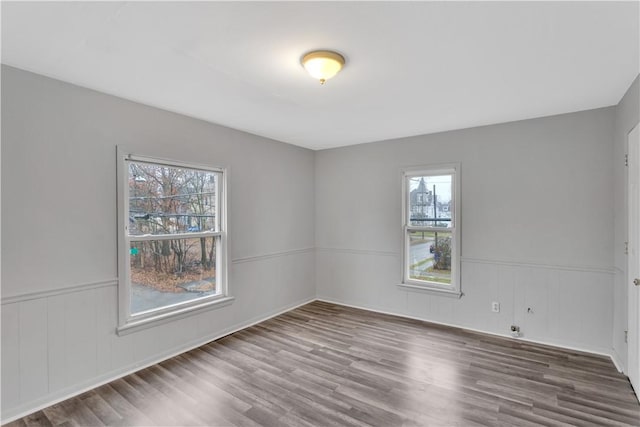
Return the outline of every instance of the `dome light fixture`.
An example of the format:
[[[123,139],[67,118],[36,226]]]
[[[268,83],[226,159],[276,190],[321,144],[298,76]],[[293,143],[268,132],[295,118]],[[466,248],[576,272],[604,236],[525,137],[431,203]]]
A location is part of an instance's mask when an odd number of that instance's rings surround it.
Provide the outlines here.
[[[325,50],[320,50],[307,53],[301,59],[301,64],[312,77],[320,81],[321,86],[330,78],[334,76],[342,69],[345,64],[345,58],[337,52]]]

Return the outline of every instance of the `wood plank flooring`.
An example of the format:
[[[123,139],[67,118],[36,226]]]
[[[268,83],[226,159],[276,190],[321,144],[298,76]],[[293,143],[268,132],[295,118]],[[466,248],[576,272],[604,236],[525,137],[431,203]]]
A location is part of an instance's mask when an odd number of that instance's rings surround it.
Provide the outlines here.
[[[82,426],[114,425],[300,426],[472,426],[640,425],[640,407],[625,376],[619,374],[607,358],[483,334],[321,302],[314,302],[113,382],[8,424],[12,427],[33,425]]]

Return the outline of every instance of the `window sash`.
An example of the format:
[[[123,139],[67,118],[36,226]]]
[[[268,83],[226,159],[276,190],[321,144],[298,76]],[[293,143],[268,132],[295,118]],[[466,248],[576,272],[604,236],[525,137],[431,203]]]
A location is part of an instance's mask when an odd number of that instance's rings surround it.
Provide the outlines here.
[[[137,320],[170,313],[181,307],[188,307],[219,299],[224,297],[224,290],[221,286],[215,294],[192,299],[193,300],[184,301],[158,307],[134,313],[131,312],[131,292],[130,294],[131,278],[130,253],[127,253],[127,262],[126,267],[128,272],[129,282],[129,305],[128,310],[130,318]],[[217,233],[216,237],[214,241],[216,246],[216,266],[218,266],[220,261],[220,255],[221,233]],[[190,236],[188,239],[195,238]]]
[[[153,159],[151,158],[129,154],[124,159],[125,165],[123,173],[126,173],[125,198],[125,210],[128,214],[130,210],[130,196],[128,183],[129,175],[129,162],[142,163],[156,166],[160,166],[178,169],[186,169],[196,171],[201,171],[216,174],[215,215],[215,232],[220,232],[222,227],[222,219],[220,214],[222,203],[222,181],[224,178],[224,171],[219,168],[189,164],[182,162],[174,162],[164,159]],[[166,236],[180,234],[186,235],[194,232],[188,233],[168,233],[156,234],[153,236]],[[128,236],[145,236],[147,235],[132,235],[127,232]],[[129,230],[128,223],[125,230]]]
[[[126,267],[128,280],[126,284],[127,289],[128,303],[126,307],[128,321],[138,321],[146,319],[153,318],[165,315],[170,315],[180,309],[189,309],[193,307],[197,307],[226,297],[226,290],[221,283],[216,294],[191,299],[193,300],[184,301],[134,313],[131,312],[131,277],[130,254],[127,250],[125,269]],[[218,234],[215,239],[216,251],[216,266],[219,266],[222,258],[220,248],[222,235]],[[216,273],[216,281],[218,281],[217,271]]]
[[[407,229],[404,236],[405,246],[404,279],[404,283],[414,284],[422,286],[427,286],[430,288],[436,288],[448,290],[457,289],[456,283],[454,283],[457,272],[454,266],[454,252],[458,253],[455,246],[456,238],[455,232],[451,229],[443,229],[433,229],[425,230],[421,229],[413,230]],[[410,233],[416,231],[418,232],[423,231],[447,232],[451,234],[452,247],[451,262],[451,280],[449,284],[433,281],[412,278],[410,272],[411,262],[409,257],[410,249]]]
[[[443,169],[433,169],[414,171],[404,173],[404,187],[403,191],[404,203],[404,227],[433,227],[431,226],[417,226],[411,225],[411,211],[410,182],[412,178],[436,176],[451,176],[451,187],[452,197],[451,218],[443,218],[451,221],[442,221],[445,222],[449,222],[453,229],[456,225],[456,203],[458,202],[457,197],[457,170],[454,168],[447,168]],[[431,221],[435,222],[442,219],[440,218],[423,219],[422,221]]]

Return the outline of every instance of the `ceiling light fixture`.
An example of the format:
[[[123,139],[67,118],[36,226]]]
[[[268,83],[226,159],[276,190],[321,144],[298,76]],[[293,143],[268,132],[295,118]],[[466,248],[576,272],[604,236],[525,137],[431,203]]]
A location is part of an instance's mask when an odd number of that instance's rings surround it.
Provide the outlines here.
[[[345,58],[337,52],[324,50],[317,51],[313,51],[306,54],[301,58],[301,63],[306,70],[311,76],[320,81],[322,85],[330,78],[336,75],[343,67],[345,63]]]

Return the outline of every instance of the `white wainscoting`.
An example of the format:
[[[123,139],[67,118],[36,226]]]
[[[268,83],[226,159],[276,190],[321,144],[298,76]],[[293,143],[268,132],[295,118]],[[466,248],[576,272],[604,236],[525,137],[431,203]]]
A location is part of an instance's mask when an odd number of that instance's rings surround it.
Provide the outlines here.
[[[117,310],[117,287],[114,279],[3,299],[2,312],[2,423],[6,422],[200,345],[313,300],[317,291],[317,299],[507,336],[511,324],[520,325],[524,339],[612,356],[611,331],[613,323],[613,270],[605,268],[538,264],[511,261],[462,258],[462,299],[456,299],[405,290],[398,287],[400,272],[400,255],[392,252],[329,248],[295,250],[234,259],[230,266],[235,303],[230,306],[201,313],[121,337],[115,334]],[[491,301],[501,302],[501,313],[490,312]]]
[[[626,270],[614,267],[614,290],[613,295],[614,303],[613,326],[612,336],[613,346],[613,352],[612,357],[621,372],[627,373],[627,357],[628,349],[626,339],[626,332],[628,329],[628,309],[627,304],[628,286]]]
[[[463,297],[458,299],[407,290],[397,286],[401,278],[400,253],[364,251],[352,249],[320,248],[316,252],[316,282],[318,299],[501,335],[509,336],[511,324],[520,326],[523,339],[579,350],[612,356],[611,332],[613,325],[613,268],[539,264],[523,262],[463,258],[461,275]],[[500,302],[500,313],[491,312],[491,301]]]
[[[205,311],[164,324],[124,336],[118,336],[115,332],[117,321],[117,280],[113,279],[71,286],[65,288],[9,297],[2,300],[2,424],[102,384],[286,311],[315,299],[314,268],[314,249],[300,249],[291,251],[259,255],[232,261],[230,267],[230,287],[236,302],[227,307]]]

